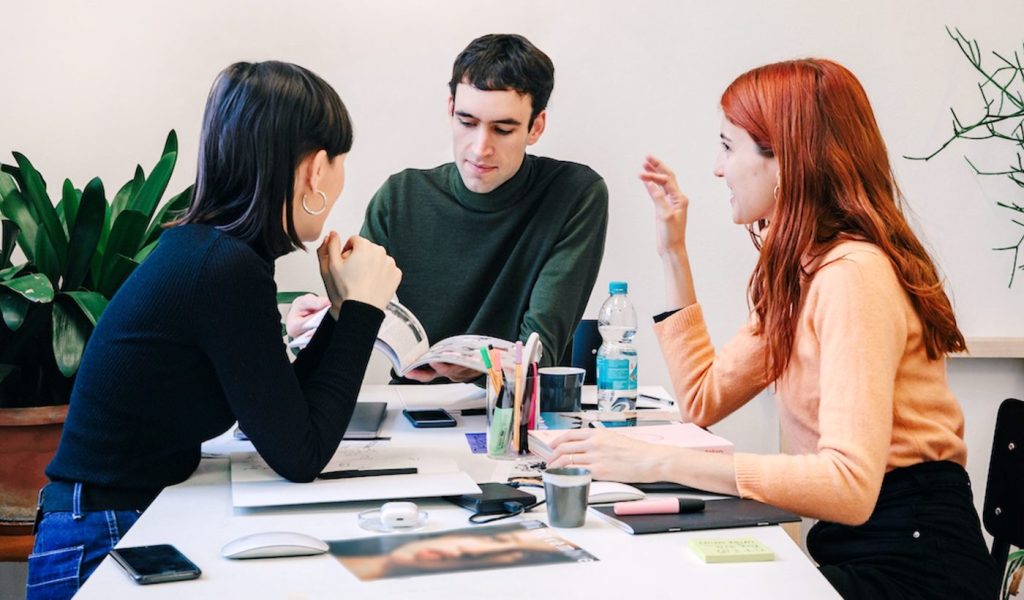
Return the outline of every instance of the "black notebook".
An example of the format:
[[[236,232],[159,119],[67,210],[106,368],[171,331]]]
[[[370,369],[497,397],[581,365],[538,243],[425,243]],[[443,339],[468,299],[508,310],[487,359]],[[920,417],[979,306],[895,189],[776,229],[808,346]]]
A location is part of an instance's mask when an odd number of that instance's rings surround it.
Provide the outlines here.
[[[368,401],[366,402],[357,402],[348,427],[343,436],[343,440],[367,440],[379,437],[379,431],[386,415],[387,402]],[[246,433],[236,426],[233,436],[239,440],[248,440]]]
[[[641,534],[772,525],[783,523],[800,521],[800,517],[793,513],[749,499],[729,498],[718,500],[706,500],[704,511],[693,513],[619,516],[614,514],[613,506],[596,506],[590,507],[612,524],[632,534]]]
[[[387,402],[368,401],[366,402],[357,402],[355,409],[348,427],[345,432],[343,440],[373,439],[379,437],[379,431],[386,415]]]

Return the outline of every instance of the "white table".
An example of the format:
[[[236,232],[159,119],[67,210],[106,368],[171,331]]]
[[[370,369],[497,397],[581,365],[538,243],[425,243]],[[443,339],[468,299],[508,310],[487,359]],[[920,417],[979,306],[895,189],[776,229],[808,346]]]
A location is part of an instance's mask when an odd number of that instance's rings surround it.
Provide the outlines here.
[[[75,599],[154,598],[284,598],[291,600],[322,598],[479,598],[490,599],[538,596],[548,598],[762,598],[838,598],[837,594],[780,526],[633,536],[619,530],[591,513],[582,528],[553,530],[600,559],[596,563],[550,565],[443,574],[361,582],[330,555],[239,561],[220,558],[219,551],[226,542],[246,534],[264,531],[297,531],[332,540],[374,535],[357,527],[356,514],[380,503],[329,504],[261,509],[232,508],[228,458],[206,458],[188,481],[166,489],[122,540],[120,547],[170,542],[204,570],[199,580],[144,586],[135,585],[110,559],[105,559]],[[389,443],[422,446],[426,451],[451,455],[477,482],[503,481],[510,464],[470,453],[464,433],[484,431],[483,417],[458,417],[458,428],[416,431],[401,417],[398,397],[386,386],[367,386],[364,397],[392,399],[384,429],[394,439]],[[704,564],[687,547],[689,538],[733,537],[754,536],[777,554],[774,562],[723,564]],[[426,532],[467,527],[467,511],[440,500],[424,500],[417,503],[430,514]],[[524,517],[547,522],[542,507]],[[220,450],[246,449],[242,442],[226,442]]]

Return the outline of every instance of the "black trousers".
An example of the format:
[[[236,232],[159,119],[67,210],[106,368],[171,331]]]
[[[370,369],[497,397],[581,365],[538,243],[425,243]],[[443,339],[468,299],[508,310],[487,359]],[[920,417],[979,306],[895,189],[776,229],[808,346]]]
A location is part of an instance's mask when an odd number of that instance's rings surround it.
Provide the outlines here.
[[[997,598],[1001,576],[985,545],[978,517],[973,505],[969,478],[964,469],[956,463],[943,461],[924,463],[891,471],[885,476],[877,504],[868,521],[856,527],[821,521],[812,527],[807,538],[808,551],[819,564],[821,572],[845,599],[922,599],[993,600]]]

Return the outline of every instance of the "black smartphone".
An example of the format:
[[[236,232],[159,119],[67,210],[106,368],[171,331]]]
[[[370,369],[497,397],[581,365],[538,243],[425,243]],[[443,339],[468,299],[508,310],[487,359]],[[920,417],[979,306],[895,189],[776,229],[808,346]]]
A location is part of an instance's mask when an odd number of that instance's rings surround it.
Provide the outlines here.
[[[457,423],[453,416],[444,409],[434,409],[412,410],[404,409],[403,413],[413,426],[419,428],[432,428],[455,427]]]
[[[111,550],[109,554],[137,584],[150,584],[182,580],[197,579],[201,574],[201,570],[175,547],[168,544],[120,548]]]

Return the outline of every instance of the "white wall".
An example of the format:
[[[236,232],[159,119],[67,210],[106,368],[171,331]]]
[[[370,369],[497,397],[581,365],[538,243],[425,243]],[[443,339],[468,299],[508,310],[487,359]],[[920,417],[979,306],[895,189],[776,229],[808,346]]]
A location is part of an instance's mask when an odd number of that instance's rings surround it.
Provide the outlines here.
[[[55,188],[66,175],[81,188],[92,175],[102,176],[110,193],[129,178],[136,161],[151,169],[168,129],[178,130],[182,157],[170,190],[183,189],[193,177],[200,117],[208,88],[218,71],[235,60],[283,59],[312,68],[336,87],[354,116],[357,132],[345,193],[327,225],[345,233],[358,231],[366,201],[389,174],[407,166],[430,167],[450,159],[449,128],[444,114],[451,60],[473,38],[487,32],[520,32],[550,54],[556,65],[556,87],[549,108],[549,127],[534,152],[589,164],[606,178],[611,194],[611,222],[605,260],[587,314],[593,317],[611,279],[628,279],[638,312],[647,316],[662,310],[662,283],[652,237],[652,210],[635,176],[645,153],[655,153],[674,166],[692,199],[689,236],[698,290],[715,340],[723,343],[745,316],[745,285],[756,255],[744,230],[731,224],[725,187],[710,174],[717,149],[719,94],[737,74],[765,62],[805,56],[831,57],[849,66],[862,80],[872,101],[902,186],[921,232],[947,274],[963,330],[970,336],[1024,335],[1024,276],[1014,289],[1007,289],[1008,257],[989,250],[1020,235],[993,201],[1020,193],[1007,183],[974,177],[960,156],[965,152],[996,169],[1011,158],[992,149],[960,146],[927,164],[905,161],[900,155],[928,153],[948,136],[950,105],[971,116],[978,107],[974,73],[943,29],[948,24],[980,38],[984,50],[1020,50],[1024,2],[1007,0],[972,3],[932,0],[833,2],[806,0],[694,2],[636,0],[627,2],[338,1],[279,2],[230,0],[151,3],[124,0],[3,2],[4,42],[0,47],[4,75],[0,97],[0,152],[26,152]],[[950,370],[954,386],[965,404],[981,408],[968,422],[973,472],[984,454],[996,400],[1008,394],[1024,395],[1020,361],[957,362]],[[722,429],[745,449],[770,450],[776,443],[772,402],[762,398],[729,420]],[[296,254],[277,263],[280,288],[321,290],[311,255]],[[639,335],[642,383],[668,385],[666,372],[649,328]],[[384,380],[383,362],[369,378]]]

